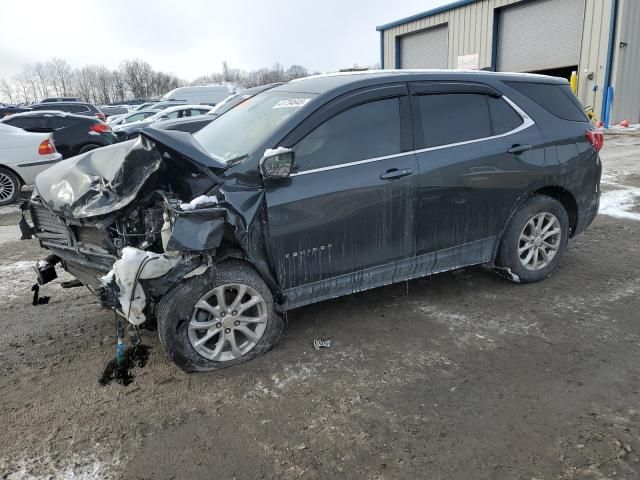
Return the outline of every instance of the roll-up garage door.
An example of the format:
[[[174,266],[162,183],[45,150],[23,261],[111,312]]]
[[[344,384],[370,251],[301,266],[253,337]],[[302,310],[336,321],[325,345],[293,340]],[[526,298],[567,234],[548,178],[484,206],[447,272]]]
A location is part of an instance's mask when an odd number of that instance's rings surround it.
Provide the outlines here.
[[[583,27],[585,0],[539,0],[505,8],[500,11],[498,33],[498,71],[528,72],[574,66],[579,64]]]
[[[446,25],[407,35],[400,38],[400,68],[411,69],[446,69],[448,56],[448,27]]]

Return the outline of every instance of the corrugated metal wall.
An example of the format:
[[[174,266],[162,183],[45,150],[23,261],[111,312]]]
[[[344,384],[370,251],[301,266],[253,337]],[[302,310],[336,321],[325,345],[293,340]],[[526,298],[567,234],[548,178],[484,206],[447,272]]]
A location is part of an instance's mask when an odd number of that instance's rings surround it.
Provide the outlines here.
[[[587,0],[586,4],[584,26],[579,74],[578,96],[584,105],[593,107],[599,119],[602,119],[602,107],[605,87],[607,59],[609,43],[612,6],[612,0]],[[594,74],[592,80],[586,76],[590,73]],[[597,91],[593,90],[597,85]]]
[[[615,90],[615,95],[612,113],[612,123],[617,123],[626,119],[636,123],[640,122],[640,0],[620,0],[616,38],[614,49],[614,62],[612,78],[612,84]],[[621,42],[627,43],[626,47],[620,47]]]
[[[384,31],[383,43],[384,53],[384,68],[395,68],[396,64],[395,51],[396,37],[426,28],[448,23],[449,29],[449,45],[448,68],[456,68],[458,56],[479,53],[479,68],[490,67],[492,63],[494,22],[494,10],[524,0],[478,0],[478,1],[452,10],[392,27]],[[585,0],[585,15],[581,49],[579,97],[585,105],[592,105],[600,118],[605,78],[611,16],[612,0]],[[639,4],[640,0],[619,0],[627,4]],[[593,79],[589,80],[585,77],[589,72],[593,73]],[[640,69],[640,62],[636,61],[633,69]],[[593,86],[598,85],[598,90],[594,93]]]
[[[585,0],[539,0],[534,2],[522,2],[501,10],[499,17],[497,63],[497,70],[518,72],[539,71],[578,65],[580,57],[583,27]]]

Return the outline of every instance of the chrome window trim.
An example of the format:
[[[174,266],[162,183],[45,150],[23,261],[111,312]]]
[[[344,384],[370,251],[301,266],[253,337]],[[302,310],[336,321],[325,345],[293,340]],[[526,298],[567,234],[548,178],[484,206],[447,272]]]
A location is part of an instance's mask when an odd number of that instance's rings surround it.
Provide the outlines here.
[[[521,118],[523,123],[514,129],[502,134],[459,142],[414,150],[400,153],[356,161],[350,162],[307,170],[291,174],[290,177],[292,177],[326,171],[374,162],[414,154],[440,150],[450,148],[506,137],[520,132],[534,125],[534,120],[514,102],[506,96],[504,94],[501,98],[507,102],[518,114]]]

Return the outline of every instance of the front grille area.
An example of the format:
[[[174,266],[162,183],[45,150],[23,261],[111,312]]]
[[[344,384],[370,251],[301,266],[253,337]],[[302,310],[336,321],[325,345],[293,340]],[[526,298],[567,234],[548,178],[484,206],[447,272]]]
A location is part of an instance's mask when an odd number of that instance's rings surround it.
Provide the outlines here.
[[[63,245],[69,245],[69,234],[66,226],[62,220],[53,214],[41,204],[32,202],[30,210],[35,229],[36,235],[40,241],[54,242]]]
[[[99,246],[105,248],[105,241],[104,234],[103,230],[93,227],[72,227],[75,235],[76,241],[79,243],[84,243]]]

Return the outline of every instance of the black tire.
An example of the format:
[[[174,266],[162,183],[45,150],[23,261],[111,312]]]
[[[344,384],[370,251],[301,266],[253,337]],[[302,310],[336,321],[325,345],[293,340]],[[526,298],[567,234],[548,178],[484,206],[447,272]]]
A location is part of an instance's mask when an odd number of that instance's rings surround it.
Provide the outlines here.
[[[17,201],[20,195],[22,183],[19,177],[12,171],[8,169],[0,167],[0,206],[3,206],[11,204]]]
[[[165,351],[178,367],[187,372],[202,372],[222,369],[258,357],[273,348],[280,338],[284,325],[283,319],[274,310],[272,294],[260,276],[248,263],[236,260],[232,260],[211,268],[204,274],[187,279],[166,294],[159,303],[157,311],[157,325],[160,341]],[[231,360],[217,361],[206,358],[198,353],[189,339],[188,328],[196,302],[217,286],[237,283],[249,286],[261,295],[265,303],[267,319],[265,329],[260,339],[253,348],[240,357]]]
[[[564,254],[569,236],[569,221],[567,213],[562,204],[554,198],[542,195],[535,195],[526,201],[517,211],[511,219],[503,235],[496,261],[497,271],[506,278],[517,283],[532,283],[545,279],[556,269]],[[530,220],[543,213],[554,215],[560,225],[560,234],[556,237],[552,237],[552,241],[557,243],[557,249],[552,259],[542,268],[534,270],[528,268],[522,263],[526,260],[527,252],[523,252],[524,259],[520,258],[519,249],[523,244],[526,248],[526,242],[522,242],[520,236]]]
[[[83,154],[87,152],[95,149],[100,148],[100,145],[93,144],[89,144],[84,146],[79,150],[78,154]]]

